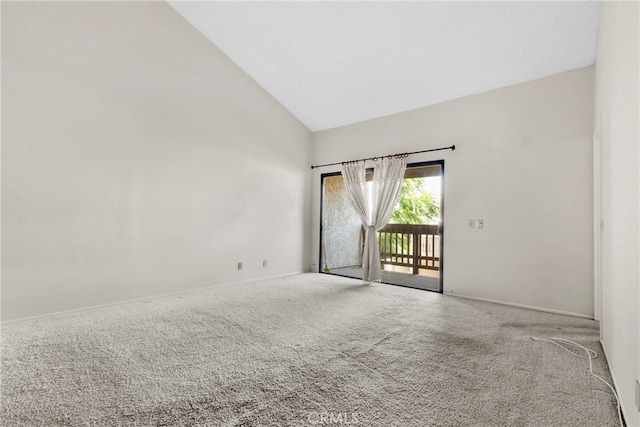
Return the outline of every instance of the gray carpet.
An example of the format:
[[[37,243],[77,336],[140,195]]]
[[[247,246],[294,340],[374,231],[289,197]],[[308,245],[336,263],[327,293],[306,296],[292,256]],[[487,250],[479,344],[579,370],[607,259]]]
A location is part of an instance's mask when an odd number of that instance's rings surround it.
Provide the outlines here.
[[[324,425],[409,426],[615,426],[617,421],[615,401],[605,385],[588,375],[588,361],[574,357],[551,344],[532,341],[529,336],[556,336],[575,340],[599,353],[593,370],[610,380],[598,341],[597,322],[452,297],[424,291],[378,284],[362,286],[361,281],[322,274],[306,274],[242,284],[219,286],[207,290],[50,319],[9,324],[2,328],[1,404],[0,419],[4,426],[303,426]]]

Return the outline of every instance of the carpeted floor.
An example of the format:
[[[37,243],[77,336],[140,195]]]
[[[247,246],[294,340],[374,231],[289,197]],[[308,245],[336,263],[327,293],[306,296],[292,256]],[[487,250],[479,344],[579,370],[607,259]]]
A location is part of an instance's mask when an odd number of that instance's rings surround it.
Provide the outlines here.
[[[607,388],[588,374],[588,360],[579,359],[550,344],[532,341],[529,336],[569,338],[599,352],[593,370],[611,381],[598,341],[597,322],[452,297],[413,289],[377,284],[365,286],[358,280],[318,274],[306,274],[215,288],[45,320],[9,324],[2,327],[2,349],[0,419],[3,426],[303,426],[326,425],[403,426],[615,426],[617,422],[615,399]]]

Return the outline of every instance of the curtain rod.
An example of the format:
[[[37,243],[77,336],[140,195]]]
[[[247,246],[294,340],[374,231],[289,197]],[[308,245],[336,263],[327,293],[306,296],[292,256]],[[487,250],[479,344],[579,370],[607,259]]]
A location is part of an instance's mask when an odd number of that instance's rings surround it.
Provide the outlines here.
[[[451,145],[453,146],[424,150],[411,152],[401,153],[386,156],[374,157],[360,159],[343,162],[338,162],[319,165],[312,165],[310,169],[314,169],[328,166],[339,165],[346,163],[353,162],[357,162],[371,160],[376,160],[379,158],[389,157],[388,158],[404,156],[415,154],[423,153],[436,151],[447,150],[451,149],[453,152],[455,149],[455,145]]]

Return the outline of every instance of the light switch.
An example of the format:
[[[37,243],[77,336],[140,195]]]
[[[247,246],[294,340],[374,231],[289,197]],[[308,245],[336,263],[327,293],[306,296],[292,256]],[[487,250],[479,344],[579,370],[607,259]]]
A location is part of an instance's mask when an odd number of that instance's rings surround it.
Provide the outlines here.
[[[484,221],[482,220],[477,220],[476,223],[478,229],[483,229],[484,225]]]
[[[471,219],[469,219],[468,222],[468,227],[471,228],[475,228],[475,220]]]

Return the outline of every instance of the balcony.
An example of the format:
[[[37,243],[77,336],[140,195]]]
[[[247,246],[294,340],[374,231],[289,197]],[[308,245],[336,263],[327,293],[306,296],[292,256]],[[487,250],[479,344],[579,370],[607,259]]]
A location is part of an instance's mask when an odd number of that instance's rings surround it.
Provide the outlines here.
[[[392,284],[434,291],[440,291],[440,237],[438,225],[394,224],[390,224],[378,233],[382,267],[382,282]],[[362,268],[358,266],[351,266],[331,269],[331,273],[348,277],[357,278],[362,278]],[[363,235],[361,231],[361,249],[363,242]]]
[[[415,274],[421,274],[429,276],[436,276],[440,268],[440,242],[439,225],[394,224],[390,224],[378,233],[381,261],[384,270]]]

